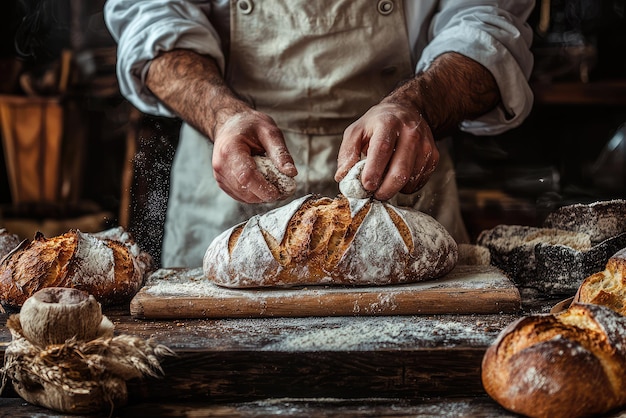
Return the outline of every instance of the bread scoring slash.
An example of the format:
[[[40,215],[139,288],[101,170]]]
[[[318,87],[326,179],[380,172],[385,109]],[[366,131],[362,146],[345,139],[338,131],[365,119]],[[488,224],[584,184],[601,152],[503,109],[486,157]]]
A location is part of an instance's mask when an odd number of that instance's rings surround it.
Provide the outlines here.
[[[407,283],[438,278],[449,272],[456,264],[458,256],[457,244],[441,224],[428,215],[410,208],[400,208],[372,199],[353,199],[340,195],[334,199],[312,195],[307,195],[272,211],[256,216],[223,232],[208,247],[203,260],[204,273],[208,279],[219,285],[232,288],[281,287],[312,285],[381,285]]]

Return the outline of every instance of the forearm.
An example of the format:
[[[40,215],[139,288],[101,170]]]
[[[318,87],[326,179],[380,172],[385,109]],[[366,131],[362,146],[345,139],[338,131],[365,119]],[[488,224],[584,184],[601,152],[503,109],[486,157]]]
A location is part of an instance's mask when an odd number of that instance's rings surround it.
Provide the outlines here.
[[[489,71],[481,65],[471,59],[456,53],[447,53],[438,57],[425,72],[421,73],[402,85],[385,98],[382,102],[401,104],[412,108],[419,113],[429,124],[435,138],[440,138],[455,131],[461,121],[475,118],[493,109],[500,102],[500,94],[495,80]]]
[[[152,61],[146,79],[146,86],[173,112],[213,141],[217,127],[222,125],[226,120],[236,114],[249,109],[248,105],[237,97],[226,85],[217,65],[211,58],[187,50],[175,50],[161,54]]]

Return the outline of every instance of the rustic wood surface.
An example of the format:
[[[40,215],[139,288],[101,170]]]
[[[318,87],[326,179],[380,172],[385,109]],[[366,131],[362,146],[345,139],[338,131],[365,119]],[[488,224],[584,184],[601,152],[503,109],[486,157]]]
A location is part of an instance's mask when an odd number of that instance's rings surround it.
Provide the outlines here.
[[[461,265],[445,276],[437,280],[401,285],[360,287],[348,286],[314,286],[292,289],[228,289],[214,285],[203,276],[202,269],[161,269],[151,275],[146,284],[134,298],[130,306],[131,314],[143,318],[170,319],[193,318],[328,316],[393,315],[428,314],[469,314],[478,313],[519,312],[521,308],[520,293],[510,280],[498,269],[492,266],[475,266]]]
[[[485,396],[449,399],[443,398],[430,398],[410,402],[400,399],[339,399],[335,398],[309,399],[282,398],[236,403],[141,403],[119,408],[111,414],[111,418],[120,417],[261,417],[278,416],[301,417],[337,417],[346,418],[369,417],[460,417],[464,416],[479,417],[516,417]],[[0,398],[0,417],[23,418],[60,418],[68,416],[28,404],[17,398],[5,399]],[[108,412],[99,415],[109,417]],[[80,414],[71,417],[82,418]]]
[[[427,398],[414,401],[399,399],[368,399],[306,398],[302,399],[286,398],[264,399],[256,401],[231,403],[189,402],[137,403],[116,409],[111,413],[107,411],[100,414],[88,415],[111,418],[140,417],[261,417],[282,416],[310,418],[314,417],[341,418],[378,417],[403,417],[424,418],[441,417],[508,418],[521,417],[506,410],[486,396],[458,398]],[[68,414],[63,414],[28,404],[18,398],[0,398],[0,417],[15,418],[67,418]],[[616,411],[608,414],[604,418],[622,418],[626,416],[626,411]],[[74,418],[82,418],[86,415],[70,415]]]
[[[129,306],[105,308],[104,312],[115,324],[117,334],[130,334],[152,339],[171,348],[177,355],[163,359],[164,377],[132,380],[128,382],[129,404],[115,411],[114,416],[235,416],[250,417],[278,415],[359,417],[364,416],[492,416],[510,416],[484,393],[480,379],[480,364],[486,349],[504,327],[521,315],[549,311],[556,301],[533,300],[525,304],[521,313],[377,316],[148,320],[131,316]],[[0,416],[29,416],[54,417],[62,415],[26,404],[8,386],[0,400]],[[9,313],[0,315],[0,350],[3,354],[12,337],[5,325]]]
[[[128,382],[129,393],[135,402],[158,401],[191,401],[236,402],[259,399],[291,397],[298,398],[352,398],[359,397],[417,399],[427,396],[465,396],[484,395],[480,379],[480,363],[485,350],[501,329],[518,316],[513,314],[481,315],[436,315],[276,318],[166,320],[144,320],[130,316],[128,309],[117,309],[104,312],[115,324],[117,334],[125,333],[153,339],[175,351],[176,356],[167,358],[162,362],[165,376],[161,378],[149,378]],[[0,347],[2,354],[12,338],[4,325],[0,330]],[[5,325],[7,314],[1,314],[0,321]]]

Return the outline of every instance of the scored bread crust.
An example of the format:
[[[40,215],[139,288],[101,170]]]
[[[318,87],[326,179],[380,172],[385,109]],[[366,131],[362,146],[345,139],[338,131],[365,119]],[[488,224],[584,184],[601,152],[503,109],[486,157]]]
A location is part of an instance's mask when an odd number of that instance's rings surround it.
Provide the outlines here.
[[[80,289],[92,295],[101,303],[105,305],[115,304],[127,301],[140,289],[146,274],[152,267],[152,257],[141,250],[128,234],[120,227],[97,233],[83,233],[78,230],[71,230],[61,235],[47,238],[38,233],[33,240],[14,250],[0,265],[0,302],[5,305],[19,307],[31,296],[42,288],[53,287],[63,287]]]
[[[379,201],[367,199],[349,199],[341,195],[334,199],[308,195],[267,213],[256,216],[223,232],[208,247],[203,260],[204,274],[213,282],[222,286],[236,288],[265,287],[284,287],[304,285],[378,285],[406,283],[437,278],[449,272],[457,262],[458,252],[456,243],[442,225],[427,214],[408,208],[398,208]]]
[[[626,318],[605,307],[589,304],[575,304],[560,314],[538,314],[518,319],[503,330],[486,352],[482,362],[482,381],[485,391],[503,407],[516,413],[534,417],[580,417],[604,413],[626,404]]]

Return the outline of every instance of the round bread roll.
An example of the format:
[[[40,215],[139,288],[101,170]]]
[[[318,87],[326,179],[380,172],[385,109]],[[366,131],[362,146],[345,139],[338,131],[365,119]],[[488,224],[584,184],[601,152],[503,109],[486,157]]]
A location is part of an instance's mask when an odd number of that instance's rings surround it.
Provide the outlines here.
[[[24,336],[32,343],[41,347],[45,347],[52,344],[62,344],[71,338],[75,338],[80,341],[89,341],[95,338],[104,336],[113,337],[113,325],[102,313],[100,305],[93,296],[81,290],[69,288],[50,287],[42,289],[26,300],[20,310],[19,317]]]
[[[71,230],[63,235],[47,238],[38,233],[33,240],[15,251],[0,264],[0,302],[5,305],[19,307],[31,296],[42,288],[53,287],[63,287],[80,289],[92,295],[104,306],[128,301],[140,289],[146,274],[152,267],[152,257],[140,250],[138,246],[122,228],[114,228],[97,234],[83,233],[77,230]]]
[[[458,255],[456,243],[443,226],[427,214],[408,208],[398,208],[379,201],[366,199],[349,199],[341,195],[334,199],[309,195],[267,213],[255,216],[217,236],[207,249],[202,264],[207,277],[216,284],[233,288],[276,286],[281,287],[305,285],[382,285],[413,282],[441,277],[456,265]]]
[[[626,318],[605,307],[591,304],[574,304],[567,310],[557,314],[540,314],[521,318],[505,328],[485,353],[482,364],[482,383],[487,393],[503,407],[516,413],[532,417],[559,418],[572,418],[602,414],[626,404]]]
[[[266,180],[275,186],[280,191],[280,200],[285,199],[295,193],[297,186],[295,179],[286,175],[279,171],[269,157],[261,156],[254,156],[253,158],[256,164],[258,170],[262,173]]]

